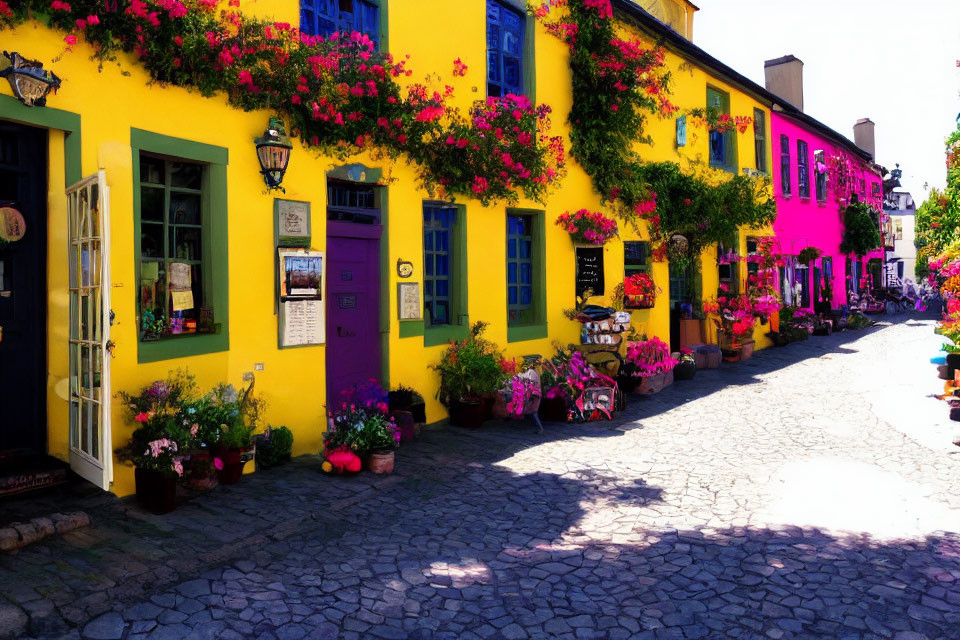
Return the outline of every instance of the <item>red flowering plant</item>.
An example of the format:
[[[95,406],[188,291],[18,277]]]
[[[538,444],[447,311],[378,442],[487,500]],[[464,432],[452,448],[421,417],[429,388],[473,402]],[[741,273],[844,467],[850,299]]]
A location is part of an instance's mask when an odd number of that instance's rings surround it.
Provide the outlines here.
[[[703,301],[702,305],[705,316],[709,317],[717,328],[722,346],[736,347],[744,340],[748,339],[752,336],[754,323],[754,309],[750,299],[746,294],[737,296],[720,295],[714,300],[708,299]]]
[[[692,124],[706,128],[711,131],[715,131],[721,133],[727,133],[735,130],[742,134],[750,128],[754,121],[752,117],[746,116],[733,116],[722,112],[715,107],[701,108],[693,109],[688,112],[692,119]]]
[[[616,220],[610,218],[599,212],[593,212],[586,209],[581,209],[573,213],[566,212],[558,216],[555,223],[569,233],[574,243],[602,245],[619,234]]]
[[[467,119],[461,118],[456,109],[447,109],[441,122],[442,127],[424,145],[422,161],[426,170],[420,174],[426,189],[442,194],[470,194],[485,204],[499,200],[517,202],[519,188],[530,198],[542,201],[551,186],[558,182],[564,173],[565,153],[562,137],[550,136],[550,109],[547,105],[533,106],[525,96],[509,94],[502,98],[491,97],[473,104]]]
[[[669,346],[657,337],[646,340],[632,342],[628,345],[625,357],[625,364],[630,365],[631,376],[644,378],[672,371],[679,361],[672,357]]]
[[[656,285],[652,277],[647,272],[637,272],[625,278],[624,283],[623,304],[625,309],[646,309],[653,308],[655,304],[657,293],[661,290]]]
[[[565,348],[557,347],[556,354],[550,359],[542,363],[541,384],[546,398],[564,398],[569,406],[569,415],[578,420],[590,420],[602,415],[610,419],[612,415],[608,407],[585,398],[585,393],[588,389],[597,387],[609,389],[615,394],[617,389],[617,381],[596,370],[586,359],[585,355],[571,346]]]
[[[125,5],[99,0],[1,0],[0,28],[18,24],[38,13],[47,15],[51,26],[67,32],[66,43],[73,46],[81,37],[92,46],[100,61],[115,59],[118,52],[132,52],[157,82],[197,88],[203,95],[226,94],[231,105],[246,110],[269,110],[286,117],[304,145],[343,158],[365,151],[396,157],[404,153],[418,168],[422,183],[437,196],[456,195],[479,198],[485,205],[496,200],[518,201],[519,193],[540,201],[562,173],[564,157],[562,138],[549,136],[549,107],[535,107],[517,96],[475,104],[467,118],[445,103],[453,88],[432,92],[417,84],[404,91],[398,80],[412,75],[404,60],[378,50],[368,36],[358,33],[334,33],[327,37],[308,35],[286,23],[267,21],[242,15],[235,0],[223,9],[218,0],[131,0]],[[455,76],[467,72],[462,62],[455,69]]]

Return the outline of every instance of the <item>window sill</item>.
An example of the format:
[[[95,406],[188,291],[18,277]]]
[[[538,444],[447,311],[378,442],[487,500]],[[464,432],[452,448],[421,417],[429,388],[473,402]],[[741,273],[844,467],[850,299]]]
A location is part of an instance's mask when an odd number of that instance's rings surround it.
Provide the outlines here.
[[[469,334],[469,324],[464,325],[442,325],[425,328],[423,335],[425,347],[444,345],[452,341],[465,340]]]
[[[138,360],[140,364],[228,351],[229,347],[229,337],[226,331],[219,329],[216,333],[202,334],[183,334],[167,337],[154,341],[138,341]]]
[[[545,322],[540,324],[508,326],[507,337],[508,343],[513,342],[519,342],[532,340],[546,338],[548,334],[547,325]]]
[[[422,319],[418,321],[399,321],[399,338],[404,338],[424,336],[425,332],[425,323]]]

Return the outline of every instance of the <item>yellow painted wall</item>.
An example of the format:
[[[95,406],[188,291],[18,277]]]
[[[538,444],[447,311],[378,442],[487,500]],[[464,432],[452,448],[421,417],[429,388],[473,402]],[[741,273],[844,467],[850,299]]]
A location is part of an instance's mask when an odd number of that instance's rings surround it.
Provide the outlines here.
[[[111,234],[112,307],[117,317],[111,335],[117,346],[112,364],[113,391],[134,391],[178,367],[189,367],[203,389],[222,381],[240,385],[243,373],[264,362],[265,370],[257,373],[256,389],[268,403],[267,421],[292,428],[295,436],[294,455],[320,449],[325,409],[325,347],[278,350],[274,306],[273,193],[265,193],[252,141],[265,128],[269,113],[246,113],[229,107],[223,97],[206,98],[181,88],[152,85],[143,69],[127,55],[98,71],[90,49],[82,44],[63,56],[63,35],[31,22],[4,33],[5,47],[39,59],[65,80],[59,93],[49,98],[49,106],[82,115],[82,175],[104,169],[111,192]],[[142,365],[137,363],[137,343],[131,127],[227,148],[230,351]],[[507,343],[505,275],[505,205],[483,207],[475,200],[467,200],[469,320],[490,322],[489,336],[511,355],[551,354],[555,340],[563,344],[578,341],[579,325],[563,317],[562,310],[573,305],[574,277],[573,246],[567,234],[552,223],[561,212],[583,208],[603,210],[588,176],[570,159],[566,178],[545,205],[523,200],[515,206],[545,211],[548,339]],[[485,97],[485,0],[391,2],[388,22],[390,49],[396,54],[410,54],[411,80],[420,81],[428,74],[440,74],[432,83],[453,85],[461,108]],[[414,281],[422,279],[422,203],[429,196],[418,188],[414,169],[401,161],[392,166],[364,155],[355,161],[384,168],[390,179],[384,249],[390,277],[380,284],[389,290],[389,381],[418,388],[428,400],[428,421],[440,420],[446,413],[434,399],[438,377],[428,366],[439,359],[443,346],[424,348],[422,336],[399,338],[394,264],[400,258],[414,262]],[[67,458],[66,200],[63,194],[63,135],[54,133],[50,142],[50,311],[48,404],[50,453]],[[572,101],[566,45],[536,26],[536,101],[553,106],[553,132],[567,134],[566,116]],[[284,184],[285,198],[312,202],[313,249],[325,250],[326,214],[325,172],[338,163],[295,146]],[[758,102],[670,53],[667,60],[674,73],[674,102],[684,110],[705,105],[707,83],[730,93],[732,113],[751,115]],[[639,149],[646,160],[688,161],[707,158],[707,132],[690,129],[688,147],[678,151],[674,142],[674,120],[651,118],[648,128],[656,143]],[[654,309],[633,312],[635,329],[666,339],[669,335],[668,264],[655,262],[652,275],[663,290]],[[296,23],[298,11],[292,0],[259,0],[244,7],[247,12]],[[614,240],[604,250],[607,293],[623,279],[623,246]],[[133,429],[114,402],[112,448],[124,443]],[[113,491],[123,496],[134,491],[132,468],[116,464]],[[753,132],[737,136],[741,167],[753,167]],[[702,264],[705,292],[716,288],[715,256],[708,251]],[[470,67],[465,78],[454,78],[451,73],[456,57]],[[620,228],[623,239],[647,239],[628,229]],[[449,33],[455,24],[455,37],[424,37],[425,33]]]

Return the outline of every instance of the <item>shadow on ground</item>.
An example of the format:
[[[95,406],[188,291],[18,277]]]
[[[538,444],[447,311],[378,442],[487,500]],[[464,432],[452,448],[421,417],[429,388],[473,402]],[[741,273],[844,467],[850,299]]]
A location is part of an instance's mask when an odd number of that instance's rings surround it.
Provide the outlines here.
[[[303,637],[565,637],[638,637],[716,637],[721,630],[732,637],[886,637],[906,631],[922,634],[903,638],[960,638],[960,547],[952,536],[932,534],[924,541],[876,541],[862,536],[836,537],[811,529],[734,529],[700,532],[652,529],[638,525],[638,515],[661,504],[660,490],[637,477],[621,477],[611,470],[586,469],[577,461],[544,463],[544,469],[509,470],[499,463],[523,449],[559,440],[621,437],[623,422],[653,415],[732,385],[755,384],[758,376],[826,353],[842,353],[865,332],[845,332],[759,353],[750,361],[698,376],[686,389],[679,383],[656,398],[632,403],[620,421],[583,425],[548,425],[546,434],[536,436],[529,425],[503,422],[475,432],[452,429],[432,432],[400,451],[395,475],[333,478],[320,474],[318,457],[308,456],[190,501],[168,516],[147,515],[127,501],[97,498],[90,506],[93,527],[0,558],[0,631],[50,637],[98,624],[118,624],[129,639],[148,631],[162,637]]]

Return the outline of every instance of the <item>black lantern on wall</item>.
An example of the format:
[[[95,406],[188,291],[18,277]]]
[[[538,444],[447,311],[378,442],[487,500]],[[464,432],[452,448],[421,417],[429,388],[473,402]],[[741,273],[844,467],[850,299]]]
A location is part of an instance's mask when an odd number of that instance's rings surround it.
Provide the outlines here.
[[[292,144],[286,136],[282,121],[271,116],[268,127],[263,136],[254,139],[261,172],[269,189],[279,189],[288,165]]]
[[[28,106],[44,106],[46,102],[46,97],[52,89],[55,93],[60,86],[61,80],[51,71],[43,69],[43,64],[37,61],[28,60],[16,52],[10,53],[4,51],[3,55],[8,59],[8,65],[0,71],[0,77],[5,77],[9,82],[16,98]]]

